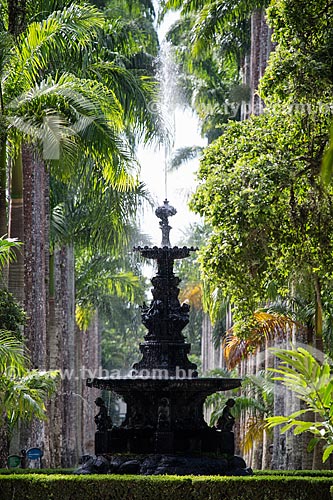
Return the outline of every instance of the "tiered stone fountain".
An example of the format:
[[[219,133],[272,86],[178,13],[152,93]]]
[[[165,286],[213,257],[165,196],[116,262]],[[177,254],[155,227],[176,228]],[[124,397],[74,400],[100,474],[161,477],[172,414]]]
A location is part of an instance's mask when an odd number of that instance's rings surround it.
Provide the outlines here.
[[[150,306],[142,306],[142,321],[148,332],[140,346],[142,358],[139,362],[134,364],[132,372],[129,377],[121,379],[95,378],[87,380],[87,386],[112,391],[123,398],[127,405],[126,418],[120,427],[100,426],[95,436],[95,454],[107,457],[111,464],[111,470],[118,471],[145,473],[247,474],[244,461],[239,457],[234,457],[234,437],[232,432],[219,430],[208,426],[203,417],[203,406],[207,396],[218,391],[226,391],[241,386],[241,380],[230,378],[198,378],[197,366],[189,361],[190,344],[186,343],[182,331],[189,321],[189,306],[185,303],[181,305],[178,299],[180,279],[173,272],[174,260],[188,257],[196,249],[192,247],[171,247],[169,239],[170,228],[168,218],[177,212],[165,199],[164,204],[155,211],[157,217],[161,219],[162,239],[161,247],[138,247],[134,249],[144,257],[157,261],[157,274],[152,279],[152,300]],[[129,469],[123,466],[130,462]]]

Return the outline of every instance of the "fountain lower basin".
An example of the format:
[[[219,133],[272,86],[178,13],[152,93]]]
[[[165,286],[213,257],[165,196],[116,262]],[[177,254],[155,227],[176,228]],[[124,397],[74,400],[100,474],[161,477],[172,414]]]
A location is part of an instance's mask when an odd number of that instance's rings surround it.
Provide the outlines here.
[[[87,386],[112,391],[123,398],[127,405],[126,418],[120,427],[114,427],[104,432],[96,432],[95,449],[96,454],[129,453],[214,453],[215,455],[234,454],[233,434],[221,432],[214,428],[208,426],[204,419],[203,408],[207,396],[219,391],[227,391],[241,386],[241,379],[224,378],[192,378],[177,379],[173,378],[165,379],[143,378],[136,377],[120,379],[101,378],[87,379]]]

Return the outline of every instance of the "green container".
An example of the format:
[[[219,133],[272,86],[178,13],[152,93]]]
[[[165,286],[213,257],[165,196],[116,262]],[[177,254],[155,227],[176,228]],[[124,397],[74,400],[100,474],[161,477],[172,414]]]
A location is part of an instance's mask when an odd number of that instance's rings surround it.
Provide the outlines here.
[[[7,464],[9,468],[15,468],[20,467],[21,463],[21,457],[17,455],[9,455],[7,459]]]

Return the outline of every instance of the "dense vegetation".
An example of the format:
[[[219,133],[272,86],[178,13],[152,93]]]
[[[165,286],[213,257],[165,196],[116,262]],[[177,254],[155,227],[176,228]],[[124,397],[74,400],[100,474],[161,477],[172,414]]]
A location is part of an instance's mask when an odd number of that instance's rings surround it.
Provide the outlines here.
[[[148,196],[139,180],[135,149],[138,140],[149,143],[159,136],[160,116],[155,112],[150,112],[148,104],[157,100],[157,84],[154,77],[154,61],[158,48],[157,36],[153,26],[154,10],[151,2],[87,2],[61,0],[29,2],[1,2],[0,110],[1,114],[0,157],[0,234],[19,239],[23,244],[3,273],[1,301],[7,320],[2,326],[22,335],[23,327],[14,325],[11,318],[15,312],[14,296],[27,313],[17,320],[24,328],[25,368],[70,370],[70,378],[59,381],[57,396],[46,408],[41,404],[36,409],[35,416],[41,416],[47,409],[48,419],[58,422],[47,436],[53,443],[44,443],[46,455],[52,447],[52,463],[73,463],[82,452],[70,420],[76,420],[76,413],[83,414],[70,395],[84,392],[83,383],[74,381],[84,367],[94,370],[99,368],[98,346],[102,324],[110,320],[117,329],[121,298],[127,311],[142,301],[145,286],[138,263],[127,257],[134,236],[140,244],[136,223],[137,208]],[[42,443],[42,427],[35,422],[27,432],[21,427],[15,446],[21,448]],[[0,462],[6,462],[8,435],[1,438]],[[1,389],[2,411],[5,392]]]
[[[35,422],[17,432],[15,447],[42,444],[45,435],[45,460],[52,465],[73,465],[86,446],[85,436],[93,434],[93,398],[78,375],[82,369],[99,370],[101,344],[103,369],[128,369],[134,360],[134,348],[144,332],[139,320],[139,304],[143,302],[146,284],[138,261],[129,253],[134,241],[144,243],[135,223],[138,209],[150,198],[140,180],[135,153],[137,144],[163,140],[163,124],[157,111],[158,85],[155,76],[159,50],[153,2],[145,0],[46,1],[0,1],[0,235],[18,239],[23,245],[0,239],[0,263],[3,268],[0,296],[0,378],[1,462],[5,464],[10,436],[18,420],[49,416],[42,428]],[[184,288],[181,298],[193,305],[188,334],[195,363],[199,361],[204,304],[215,324],[212,334],[217,347],[225,333],[227,311],[232,310],[233,326],[224,338],[226,360],[232,368],[268,341],[297,339],[333,354],[333,321],[332,298],[333,269],[332,142],[329,148],[332,115],[332,4],[326,1],[202,0],[168,0],[160,3],[161,17],[169,10],[179,10],[180,17],[166,35],[173,48],[185,101],[197,112],[208,143],[199,171],[199,185],[190,206],[205,218],[205,226],[194,228],[188,242],[202,247],[200,254],[204,285],[191,260],[178,265]],[[283,408],[271,375],[261,369],[269,367],[269,355],[253,369],[252,361],[245,367],[244,391],[235,408],[247,422],[247,436],[243,437],[243,450],[260,435],[266,444],[263,465],[267,466],[270,439],[276,467],[281,439],[276,429],[273,440],[263,421],[270,416],[270,426],[282,423],[300,433],[310,430],[318,440],[325,440],[324,459],[333,451],[330,368],[328,362],[319,363],[307,351],[274,351],[282,361],[274,378],[295,391]],[[258,487],[272,499],[287,488],[296,489],[294,480],[259,480],[236,498],[258,497]],[[172,485],[172,495],[183,487],[189,494],[220,495],[220,483],[183,480]],[[57,396],[44,407],[44,401],[55,389],[56,368],[76,375],[59,381]],[[175,154],[174,165],[202,151],[195,145]],[[215,394],[212,422],[218,418],[225,398]],[[36,479],[30,483],[32,497],[51,484]],[[77,488],[78,478],[59,483],[59,488]],[[319,485],[304,479],[304,497]],[[157,494],[160,484],[146,483]],[[129,486],[117,483],[124,495]],[[12,245],[17,258],[9,258]],[[11,477],[6,491],[12,495]],[[134,485],[139,493],[145,482]],[[298,419],[306,413],[309,422]],[[106,487],[101,479],[101,494]]]
[[[326,2],[278,1],[266,2],[190,1],[185,3],[169,0],[164,7],[181,9],[182,26],[191,25],[186,37],[181,31],[170,32],[180,59],[199,95],[198,74],[205,79],[212,96],[217,89],[213,77],[208,79],[200,65],[208,55],[213,62],[208,68],[240,60],[243,84],[249,84],[249,103],[242,94],[241,114],[232,120],[221,119],[216,135],[220,136],[204,152],[199,172],[199,185],[191,203],[192,209],[203,216],[211,232],[200,256],[209,306],[213,320],[230,303],[234,323],[224,339],[225,354],[229,367],[238,365],[244,374],[270,367],[269,352],[256,358],[250,355],[274,342],[296,341],[315,345],[319,352],[332,353],[332,201],[330,130],[332,121],[332,5]],[[283,398],[275,386],[273,413],[292,416],[276,417],[275,423],[284,422],[286,431],[294,426],[297,434],[310,428],[316,433],[320,408],[310,403],[312,397],[316,400],[322,381],[315,358],[309,355],[306,378],[295,361],[303,352],[296,352],[291,377],[298,381],[294,394],[287,392]],[[267,409],[252,404],[252,409],[247,406],[245,420],[258,426],[261,416],[268,416]],[[274,431],[273,461],[278,467],[278,453],[283,454],[279,432]],[[328,445],[324,458],[331,452],[331,431],[321,431]],[[300,453],[300,445],[287,434],[289,450],[295,447],[294,455]],[[226,109],[222,101],[230,104],[231,94],[226,93],[216,109]],[[294,390],[285,373],[281,377],[289,389]],[[308,413],[306,419],[315,421],[313,426],[295,410]],[[217,53],[221,54],[226,46],[228,57],[216,58]],[[272,32],[272,45],[265,21],[265,16]],[[228,85],[228,76],[220,74],[224,84]],[[327,413],[324,418],[331,427],[331,416]],[[327,402],[331,400],[331,389],[327,387]],[[273,438],[264,433],[265,445]],[[250,23],[251,40],[245,36]],[[225,44],[229,40],[236,42],[236,46]],[[248,364],[241,363],[248,356]],[[288,370],[281,364],[280,371]],[[222,407],[216,406],[215,415]]]

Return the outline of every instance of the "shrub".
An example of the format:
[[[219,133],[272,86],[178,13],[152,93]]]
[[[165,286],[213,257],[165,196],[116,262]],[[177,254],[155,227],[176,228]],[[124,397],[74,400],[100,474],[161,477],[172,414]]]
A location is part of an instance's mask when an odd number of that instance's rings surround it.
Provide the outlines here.
[[[333,470],[255,470],[254,472],[255,476],[280,476],[313,477],[333,477]]]
[[[0,482],[1,500],[35,500],[39,498],[45,500],[101,500],[160,500],[184,500],[282,500],[312,500],[318,496],[318,490],[322,500],[331,500],[330,489],[333,484],[333,478],[317,477],[263,476],[253,477],[183,476],[138,476],[96,475],[82,476],[51,474],[20,474],[0,475]]]
[[[318,491],[320,491],[321,500],[331,500],[330,493],[330,488],[333,483],[333,478],[321,478],[277,476],[254,477],[234,477],[227,478],[219,477],[198,477],[193,480],[193,499],[208,500],[310,500],[314,500],[318,495]]]
[[[55,474],[68,475],[73,474],[74,469],[72,468],[66,468],[38,469],[40,468],[32,469],[13,468],[9,469],[1,469],[0,467],[0,478],[2,474],[3,475],[22,474],[28,475],[33,474],[42,474],[46,475]]]

